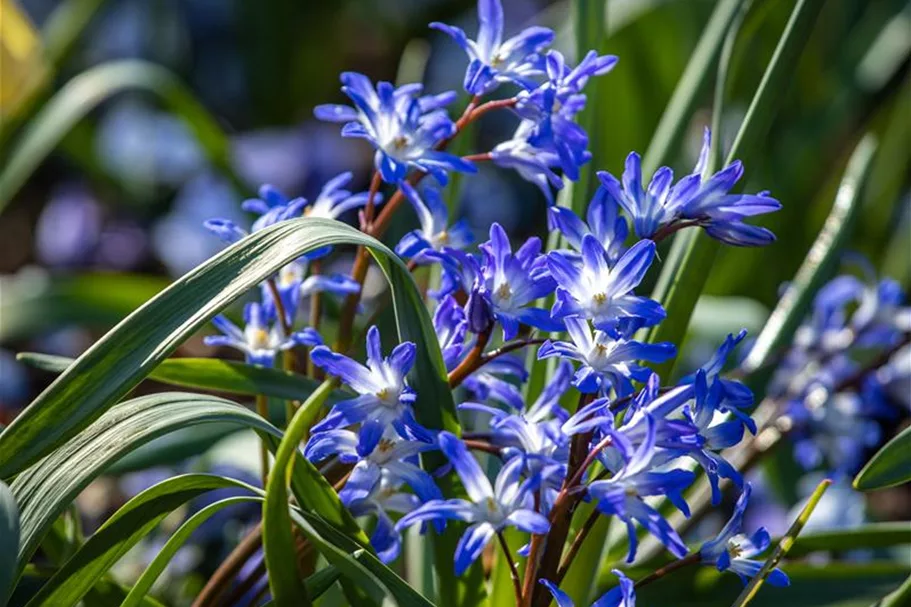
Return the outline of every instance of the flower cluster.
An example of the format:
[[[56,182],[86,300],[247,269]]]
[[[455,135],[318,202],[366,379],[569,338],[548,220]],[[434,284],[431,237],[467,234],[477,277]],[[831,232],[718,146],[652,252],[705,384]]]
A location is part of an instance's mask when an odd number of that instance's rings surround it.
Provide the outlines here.
[[[707,130],[694,171],[675,183],[672,171],[664,166],[644,185],[639,155],[630,153],[621,180],[604,171],[584,217],[556,205],[548,206],[547,224],[566,246],[545,252],[539,237],[515,244],[500,224],[490,226],[487,240],[473,248],[473,234],[464,220],[453,223],[442,194],[453,171],[471,173],[482,160],[515,169],[548,197],[590,160],[588,137],[575,118],[585,106],[588,80],[611,70],[618,59],[589,52],[573,68],[551,47],[553,31],[533,26],[504,41],[504,17],[500,0],[479,0],[479,30],[474,41],[459,28],[434,22],[432,27],[449,35],[469,56],[463,87],[474,97],[456,121],[444,109],[456,99],[455,93],[425,94],[420,84],[392,85],[352,73],[342,74],[343,91],[354,105],[322,105],[315,110],[319,118],[344,124],[341,135],[366,139],[375,150],[374,177],[369,193],[349,193],[350,173],[330,181],[313,205],[266,188],[243,208],[259,215],[251,232],[299,215],[339,218],[344,212],[365,207],[360,227],[378,238],[389,214],[405,200],[415,209],[419,227],[401,238],[394,251],[413,268],[434,262],[440,270],[429,291],[439,349],[456,402],[462,434],[428,427],[427,406],[408,381],[418,352],[415,343],[383,344],[377,327],[367,329],[365,365],[353,358],[344,339],[336,352],[324,345],[314,327],[294,329],[300,298],[320,290],[355,298],[364,275],[326,276],[310,271],[313,260],[330,253],[325,248],[294,261],[263,285],[263,302],[248,304],[244,331],[220,317],[215,323],[227,335],[207,341],[241,348],[253,364],[271,365],[277,351],[305,345],[312,365],[352,392],[313,426],[303,453],[314,463],[326,462],[345,471],[338,496],[355,516],[373,520],[371,542],[382,561],[391,562],[401,555],[404,530],[416,525],[423,533],[459,523],[462,534],[453,556],[456,575],[464,573],[496,539],[510,553],[502,533],[509,526],[529,536],[517,553],[527,557],[526,588],[541,600],[548,590],[561,606],[572,604],[559,585],[566,568],[559,565],[573,512],[582,501],[626,527],[628,541],[627,562],[634,562],[642,536],[649,533],[683,563],[700,562],[750,579],[761,567],[753,558],[770,543],[763,528],[747,539],[740,530],[751,489],[723,453],[758,429],[749,414],[754,395],[745,385],[722,371],[746,331],[728,336],[712,357],[693,374],[673,382],[648,366],[675,358],[677,344],[643,342],[636,332],[663,322],[667,313],[660,303],[637,291],[656,260],[659,243],[680,229],[698,227],[717,240],[736,247],[771,244],[774,234],[745,220],[781,207],[768,193],[742,194],[733,191],[745,171],[738,161],[713,174],[707,167],[712,138]],[[851,370],[822,347],[848,325],[857,344],[894,339],[895,328],[884,329],[898,303],[887,284],[867,304],[869,289],[830,288],[810,329],[816,332],[789,356],[791,369],[806,365],[808,357],[821,356],[843,376]],[[656,504],[661,499],[690,517],[685,493],[701,474],[708,480],[714,506],[722,505],[724,483],[740,492],[732,518],[719,535],[693,553]],[[513,137],[483,154],[460,157],[444,151],[465,124],[494,109],[509,109],[520,119]],[[619,585],[598,600],[597,605],[634,605],[634,582],[618,570]],[[511,352],[534,348],[537,371],[550,368],[545,385],[532,386],[526,358]],[[212,220],[206,226],[230,242],[247,233],[227,220]],[[453,472],[465,491],[445,495],[436,478]],[[513,98],[483,101],[503,84],[516,88]],[[396,189],[373,221],[383,182]],[[777,569],[768,581],[784,585],[788,578]],[[861,304],[850,320],[845,310],[850,301]],[[434,457],[447,463],[434,471],[426,466]],[[427,174],[435,184],[417,184]]]
[[[894,281],[887,279],[877,281],[867,262],[860,261],[864,279],[851,275],[838,276],[820,289],[815,298],[810,315],[796,333],[794,344],[785,355],[773,379],[770,393],[784,403],[784,412],[793,427],[791,433],[796,461],[807,470],[822,468],[836,475],[855,474],[865,459],[866,452],[882,442],[882,424],[895,420],[911,406],[908,390],[911,373],[911,311],[899,285]]]

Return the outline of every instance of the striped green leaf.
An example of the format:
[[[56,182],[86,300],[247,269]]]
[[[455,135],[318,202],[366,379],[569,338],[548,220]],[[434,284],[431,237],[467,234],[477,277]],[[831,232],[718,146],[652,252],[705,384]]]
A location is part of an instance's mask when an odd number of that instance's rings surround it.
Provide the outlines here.
[[[400,339],[417,343],[418,355],[410,380],[419,396],[415,408],[417,419],[426,426],[459,432],[455,411],[436,337],[419,292],[405,266],[397,256],[379,242],[340,222],[303,218],[280,223],[246,237],[185,275],[125,319],[90,348],[63,373],[0,435],[0,478],[8,478],[49,453],[98,417],[150,373],[186,338],[201,327],[221,309],[307,251],[329,245],[346,244],[365,245],[370,249],[390,282]]]
[[[727,158],[727,163],[739,158],[746,166],[762,152],[762,144],[780,101],[788,89],[788,85],[824,0],[798,0],[749,107]],[[698,230],[686,230],[676,236],[651,297],[663,304],[668,317],[650,332],[648,340],[652,343],[666,341],[681,344],[697,301],[703,289],[721,245]],[[674,360],[656,367],[656,371],[664,376],[672,372]]]
[[[155,528],[165,517],[194,498],[213,490],[240,487],[256,494],[256,489],[236,480],[214,475],[190,474],[165,480],[136,495],[117,511],[51,578],[38,594],[29,601],[27,607],[69,607],[77,604],[82,598],[122,556]],[[230,503],[254,502],[261,498],[248,496],[224,500]]]
[[[856,476],[853,483],[855,488],[862,491],[870,491],[899,485],[911,481],[911,427],[907,427],[879,450]]]
[[[248,409],[224,399],[185,393],[164,393],[139,398],[125,402],[113,408],[61,448],[17,476],[10,487],[20,507],[21,535],[18,553],[18,571],[22,570],[50,527],[88,484],[107,469],[111,464],[140,445],[180,428],[209,423],[229,423],[253,429],[263,436],[281,437],[280,431]]]

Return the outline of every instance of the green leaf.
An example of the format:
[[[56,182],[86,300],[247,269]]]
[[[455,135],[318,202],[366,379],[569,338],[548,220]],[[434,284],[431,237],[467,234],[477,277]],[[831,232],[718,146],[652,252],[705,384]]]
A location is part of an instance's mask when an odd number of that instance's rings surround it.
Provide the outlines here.
[[[262,501],[262,497],[234,497],[221,500],[206,506],[187,519],[170,537],[130,590],[121,607],[139,607],[142,603],[143,598],[150,593],[153,585],[158,578],[164,571],[176,553],[186,542],[197,528],[223,509],[232,505],[252,501]]]
[[[218,311],[272,275],[284,265],[308,251],[328,245],[353,244],[365,245],[373,253],[391,285],[400,341],[414,341],[418,351],[414,368],[409,379],[418,396],[414,411],[418,421],[428,427],[458,432],[458,423],[437,339],[420,294],[403,262],[381,243],[340,222],[319,219],[301,218],[280,223],[250,235],[220,253],[185,275],[133,313],[93,345],[47,388],[0,436],[0,478],[9,478],[48,453],[89,424],[151,372],[190,335],[201,327]]]
[[[0,212],[42,162],[78,122],[101,103],[120,92],[132,90],[140,90],[155,94],[178,116],[182,118],[199,143],[208,160],[231,177],[241,191],[246,190],[231,168],[229,140],[216,121],[183,84],[171,72],[160,66],[140,60],[118,60],[93,67],[80,73],[62,87],[30,122],[12,148],[0,176]]]
[[[573,184],[570,208],[578,215],[584,216],[585,210],[597,181],[594,177],[594,167],[602,167],[600,161],[596,156],[601,149],[600,138],[604,131],[597,126],[599,102],[599,88],[594,86],[588,90],[586,106],[576,119],[578,123],[589,135],[589,149],[594,156],[586,170],[581,170],[578,181]],[[580,61],[591,50],[602,51],[607,32],[606,0],[573,0],[572,5],[574,16],[574,27],[576,47],[576,60]]]
[[[788,86],[817,16],[823,4],[824,0],[798,0],[745,116],[728,157],[727,163],[739,158],[748,167],[750,161],[762,152],[762,143],[778,105]],[[719,243],[697,230],[689,229],[676,236],[651,298],[660,302],[667,312],[667,318],[650,332],[648,341],[652,343],[668,341],[679,345],[685,334],[691,315],[711,270],[720,247]],[[667,376],[673,370],[674,360],[654,368],[660,375]],[[714,145],[721,143],[716,139]]]
[[[906,427],[903,431],[893,438],[876,453],[855,478],[853,484],[855,488],[861,491],[870,491],[899,485],[911,481],[911,427]]]
[[[756,595],[763,584],[766,578],[788,552],[795,542],[797,537],[809,519],[813,511],[825,492],[831,484],[831,480],[825,479],[816,488],[797,518],[758,572],[750,581],[731,607],[743,607],[750,603]]]
[[[899,587],[875,603],[872,607],[900,607],[908,605],[911,601],[911,576],[909,576]]]
[[[433,607],[434,604],[426,599],[392,570],[381,562],[373,553],[362,548],[347,536],[318,516],[294,509],[291,513],[292,520],[298,525],[311,541],[322,542],[328,541],[330,545],[322,547],[321,551],[327,559],[341,571],[342,575],[354,579],[362,579],[366,572],[370,577],[364,580],[372,579],[375,587],[363,586],[380,603],[384,597],[392,597],[402,607]],[[333,557],[332,549],[342,552]],[[338,559],[343,554],[353,558]],[[354,566],[364,571],[354,571]]]
[[[290,421],[285,434],[276,452],[274,464],[266,486],[266,497],[263,507],[263,547],[265,560],[269,574],[269,583],[275,603],[280,607],[312,604],[300,576],[297,560],[297,555],[288,503],[289,497],[288,492],[295,469],[295,456],[302,440],[312,424],[311,411],[318,411],[332,388],[332,381],[327,381],[304,402]],[[346,510],[340,504],[341,514]]]
[[[49,528],[86,486],[122,456],[148,441],[177,429],[199,424],[225,422],[252,428],[262,436],[281,437],[280,431],[251,411],[237,404],[216,397],[179,393],[164,393],[137,398],[114,407],[71,441],[18,476],[10,486],[20,507],[21,536],[18,554],[18,571],[22,570]]]
[[[904,521],[894,523],[873,523],[850,529],[836,529],[802,533],[789,551],[789,557],[797,557],[819,551],[838,552],[865,549],[880,549],[903,545],[911,545],[911,527]]]
[[[0,552],[0,605],[5,605],[8,598],[14,586],[16,566],[16,553],[11,547],[19,545],[20,532],[18,507],[12,491],[5,483],[0,482],[0,546],[4,547]]]
[[[167,479],[133,497],[102,525],[99,529],[51,578],[38,594],[32,598],[26,607],[69,607],[78,603],[81,599],[122,556],[148,534],[167,516],[175,510],[200,495],[216,489],[241,488],[257,493],[257,489],[234,479],[214,475],[191,474]],[[224,500],[233,504],[262,500],[258,497],[247,496]]]
[[[148,379],[175,386],[254,396],[260,394],[283,399],[300,400],[307,398],[321,383],[298,373],[250,365],[239,362],[206,358],[172,358],[164,361],[147,375]],[[46,371],[58,373],[64,372],[75,360],[66,357],[26,352],[17,355],[17,359],[25,364]],[[334,398],[342,397],[340,392]]]
[[[831,276],[837,264],[838,257],[845,245],[858,216],[865,184],[870,173],[876,147],[875,139],[870,134],[860,141],[850,158],[831,211],[796,275],[790,283],[741,367],[746,374],[754,374],[749,383],[754,389],[763,385],[771,372],[756,374],[759,369],[768,365],[773,358],[790,340],[806,314],[817,291]]]
[[[720,0],[716,6],[662,116],[643,159],[642,173],[649,176],[660,166],[666,163],[689,123],[700,94],[713,71],[724,41],[733,24],[745,0]]]

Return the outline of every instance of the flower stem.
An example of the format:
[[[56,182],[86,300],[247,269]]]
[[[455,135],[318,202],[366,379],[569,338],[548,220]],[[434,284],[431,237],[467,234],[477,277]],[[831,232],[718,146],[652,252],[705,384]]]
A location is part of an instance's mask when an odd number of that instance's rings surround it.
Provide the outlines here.
[[[661,578],[668,574],[691,565],[698,564],[701,559],[699,552],[695,552],[681,559],[676,560],[665,566],[658,569],[635,583],[637,589]]]
[[[522,586],[516,564],[510,552],[509,547],[502,533],[498,531],[497,536],[505,558],[510,570],[511,577],[514,587],[517,607],[521,607],[522,601]]]
[[[578,532],[559,567],[556,577],[553,582],[558,585],[561,583],[573,561],[588,535],[601,515],[601,512],[594,507],[592,511]]]
[[[489,328],[478,335],[476,343],[464,360],[449,374],[449,382],[450,388],[454,388],[460,385],[464,380],[469,375],[483,364],[483,353],[490,337],[491,332]]]
[[[468,105],[462,115],[455,123],[455,131],[452,136],[440,141],[434,148],[441,151],[468,125],[487,113],[499,109],[512,107],[517,103],[515,98],[491,101],[480,105],[480,98],[476,95]],[[404,192],[400,187],[383,206],[375,221],[365,222],[362,231],[375,238],[381,238],[390,224],[392,216],[405,200]],[[345,351],[349,347],[353,331],[354,319],[360,299],[360,293],[349,295],[345,302],[340,318],[339,328],[334,350],[338,352]],[[352,279],[363,285],[369,265],[369,254],[365,248],[361,246],[357,250],[351,273]],[[422,171],[416,171],[407,177],[408,184],[414,186],[428,174]],[[365,209],[365,220],[367,214]]]

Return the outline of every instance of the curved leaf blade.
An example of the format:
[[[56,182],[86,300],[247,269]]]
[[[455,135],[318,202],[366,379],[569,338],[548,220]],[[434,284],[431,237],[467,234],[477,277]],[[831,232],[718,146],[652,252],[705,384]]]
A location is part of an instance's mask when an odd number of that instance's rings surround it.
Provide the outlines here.
[[[185,339],[202,326],[221,309],[307,251],[330,245],[345,244],[364,245],[371,251],[390,282],[400,339],[416,342],[418,350],[416,362],[409,380],[419,396],[414,408],[418,420],[426,426],[458,432],[459,428],[437,339],[420,294],[404,263],[381,243],[340,222],[320,219],[302,218],[280,223],[246,237],[185,275],[122,321],[81,356],[43,392],[0,436],[0,478],[6,478],[21,471],[74,435],[99,416],[153,370]]]
[[[234,497],[217,501],[204,507],[189,518],[173,533],[146,569],[132,587],[120,607],[139,607],[145,597],[151,590],[155,582],[164,571],[176,553],[186,542],[197,528],[223,509],[235,504],[253,501],[262,501],[262,497]]]
[[[4,483],[0,481],[0,546],[4,547],[0,552],[0,605],[4,605],[14,586],[16,566],[16,554],[12,547],[18,545],[20,536],[19,511],[15,498],[10,488]]]
[[[871,491],[899,485],[911,481],[911,427],[908,427],[892,439],[877,452],[858,474],[853,482],[854,487],[861,491]]]
[[[320,408],[331,390],[332,382],[327,381],[303,403],[291,419],[275,455],[275,461],[267,483],[265,501],[263,505],[263,545],[265,561],[269,572],[269,583],[275,603],[280,607],[311,604],[311,600],[301,579],[298,567],[288,504],[288,490],[291,485],[299,446],[312,421],[308,412]]]
[[[32,599],[26,607],[69,607],[77,604],[82,598],[121,557],[154,529],[167,515],[196,497],[215,489],[242,488],[254,493],[259,492],[255,488],[233,479],[214,475],[190,474],[165,480],[136,495],[123,506],[58,570],[41,590]],[[262,499],[254,496],[228,498],[229,505]]]
[[[229,141],[217,122],[180,81],[171,72],[160,66],[140,60],[119,60],[96,66],[80,73],[62,87],[32,120],[14,146],[0,175],[0,212],[41,163],[80,120],[101,103],[120,92],[131,90],[142,90],[158,95],[183,120],[196,137],[209,160],[231,177],[241,190],[245,189],[231,168]]]
[[[300,374],[287,371],[250,365],[240,362],[207,358],[172,358],[164,361],[147,375],[148,379],[175,386],[253,396],[260,394],[282,399],[303,400],[319,386],[320,382]],[[54,373],[63,373],[76,360],[66,357],[28,352],[17,354],[17,360],[35,368]]]
[[[864,187],[870,172],[877,145],[873,135],[867,135],[859,143],[850,157],[846,171],[839,186],[832,209],[792,282],[788,286],[742,365],[745,374],[753,374],[769,363],[773,355],[789,341],[805,316],[818,289],[831,275],[838,256],[845,244],[858,215]],[[750,378],[750,383],[754,388],[763,384],[767,376]]]
[[[226,422],[252,428],[263,436],[281,437],[281,432],[250,410],[229,401],[215,397],[181,393],[166,393],[137,398],[114,407],[73,440],[18,476],[11,486],[21,511],[21,534],[18,553],[18,571],[22,570],[49,528],[82,490],[114,462],[140,445],[177,429],[205,423]]]

